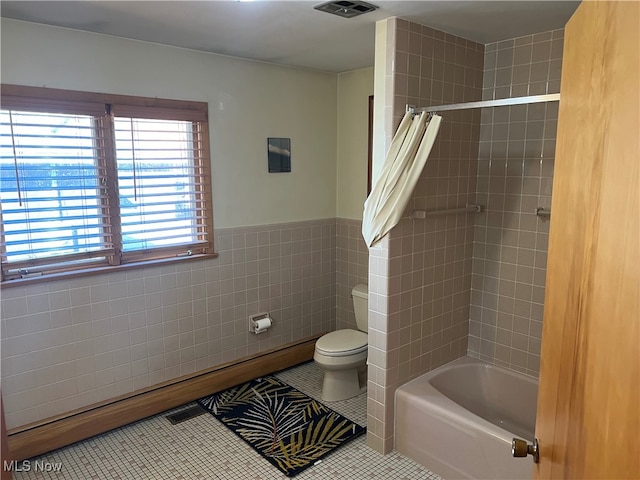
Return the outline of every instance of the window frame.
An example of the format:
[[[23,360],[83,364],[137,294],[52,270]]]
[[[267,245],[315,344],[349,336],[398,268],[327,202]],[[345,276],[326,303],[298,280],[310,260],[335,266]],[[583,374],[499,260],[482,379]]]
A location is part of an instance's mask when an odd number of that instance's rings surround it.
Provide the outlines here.
[[[108,203],[103,209],[108,211],[108,216],[114,219],[108,226],[114,249],[104,259],[87,265],[57,265],[43,269],[41,274],[34,276],[5,278],[6,260],[2,247],[2,263],[0,288],[28,283],[35,283],[63,277],[99,274],[115,270],[146,267],[154,264],[217,257],[214,248],[213,206],[208,115],[208,103],[201,102],[110,94],[6,84],[0,84],[1,109],[78,114],[88,112],[95,117],[96,131],[100,130],[104,135],[104,159],[96,155],[97,168],[105,168],[107,181],[106,188]],[[200,148],[194,148],[194,175],[199,178],[196,204],[201,206],[194,212],[202,212],[199,230],[205,239],[198,243],[198,250],[194,251],[186,244],[177,246],[159,247],[122,253],[120,199],[118,192],[118,175],[115,143],[114,120],[115,116],[192,122],[194,144],[199,144]],[[0,221],[1,242],[4,248],[4,222]]]

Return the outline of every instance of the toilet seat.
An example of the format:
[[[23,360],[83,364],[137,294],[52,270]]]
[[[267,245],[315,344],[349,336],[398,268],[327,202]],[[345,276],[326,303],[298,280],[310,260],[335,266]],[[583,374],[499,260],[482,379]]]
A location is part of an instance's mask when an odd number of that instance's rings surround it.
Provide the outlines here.
[[[361,331],[350,329],[342,329],[325,334],[316,342],[315,349],[319,354],[330,357],[336,357],[356,355],[367,351],[368,345],[368,335]]]

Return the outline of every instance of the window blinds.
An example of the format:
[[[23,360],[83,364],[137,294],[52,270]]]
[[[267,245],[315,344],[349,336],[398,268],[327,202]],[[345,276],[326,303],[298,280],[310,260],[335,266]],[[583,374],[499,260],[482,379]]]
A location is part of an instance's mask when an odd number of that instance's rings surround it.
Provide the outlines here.
[[[76,92],[11,86],[20,95],[6,95],[7,86],[3,85],[2,108],[0,112],[0,170],[2,234],[2,272],[4,280],[23,276],[81,268],[112,265],[161,258],[213,252],[213,232],[209,166],[206,104],[135,97],[113,96],[114,103],[107,95],[77,92],[78,101],[72,100]]]
[[[206,217],[201,199],[204,184],[207,180],[198,166],[202,157],[202,142],[193,122],[134,118],[122,118],[115,116],[114,123],[122,239],[123,257],[139,249],[143,251],[153,247],[182,246],[184,251],[202,249],[206,244]]]
[[[103,258],[114,253],[111,238],[106,228],[110,222],[104,206],[107,199],[102,185],[106,183],[104,164],[103,131],[99,119],[91,115],[81,115],[4,110],[0,114],[0,180],[2,189],[3,259],[16,269],[90,258]]]

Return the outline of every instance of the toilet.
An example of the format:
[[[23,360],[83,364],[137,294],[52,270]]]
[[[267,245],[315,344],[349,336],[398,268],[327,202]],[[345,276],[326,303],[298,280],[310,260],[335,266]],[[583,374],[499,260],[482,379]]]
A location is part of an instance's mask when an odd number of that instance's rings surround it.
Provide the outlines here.
[[[358,330],[350,329],[341,329],[326,334],[319,338],[315,345],[314,361],[324,372],[324,377],[322,391],[322,399],[329,402],[344,400],[355,396],[366,390],[366,365],[368,350],[368,286],[364,284],[358,284],[352,290],[352,297]]]

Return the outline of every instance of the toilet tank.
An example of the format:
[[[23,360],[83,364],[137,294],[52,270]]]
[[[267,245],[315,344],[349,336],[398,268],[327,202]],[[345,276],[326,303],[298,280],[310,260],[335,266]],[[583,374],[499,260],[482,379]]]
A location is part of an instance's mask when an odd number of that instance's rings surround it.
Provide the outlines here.
[[[358,329],[364,332],[368,332],[368,285],[364,284],[357,284],[352,290],[352,296],[356,321]]]

